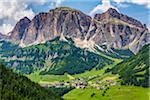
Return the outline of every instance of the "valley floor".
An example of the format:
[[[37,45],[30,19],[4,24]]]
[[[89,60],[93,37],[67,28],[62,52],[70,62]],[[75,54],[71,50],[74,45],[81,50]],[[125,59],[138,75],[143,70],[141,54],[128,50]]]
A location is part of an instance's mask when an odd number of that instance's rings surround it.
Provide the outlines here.
[[[63,96],[63,99],[68,100],[149,100],[150,93],[150,89],[148,88],[139,87],[135,86],[130,86],[120,85],[120,82],[119,75],[117,75],[109,73],[105,73],[105,71],[107,68],[111,68],[120,62],[122,61],[116,61],[114,64],[107,66],[106,65],[103,69],[96,71],[94,67],[91,71],[87,71],[85,72],[80,74],[72,75],[66,73],[63,75],[39,75],[39,73],[34,73],[27,76],[29,78],[33,81],[38,83],[42,86],[50,87],[52,86],[61,88],[62,87],[73,87],[74,89],[70,91]]]
[[[63,98],[66,100],[149,100],[150,93],[149,88],[145,88],[133,86],[113,86],[106,90],[98,90],[93,88],[79,89],[75,89],[64,95]]]

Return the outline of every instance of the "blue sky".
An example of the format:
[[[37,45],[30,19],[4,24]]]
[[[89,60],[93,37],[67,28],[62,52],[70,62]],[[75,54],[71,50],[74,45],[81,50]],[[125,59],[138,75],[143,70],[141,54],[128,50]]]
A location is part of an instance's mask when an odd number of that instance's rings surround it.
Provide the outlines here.
[[[149,20],[150,6],[150,2],[147,2],[150,0],[25,0],[12,0],[11,2],[8,0],[1,0],[0,3],[1,8],[0,9],[0,14],[1,12],[0,19],[0,32],[4,34],[6,34],[12,30],[17,21],[25,16],[29,17],[31,19],[37,14],[40,12],[46,12],[56,7],[66,6],[77,9],[91,16],[94,16],[95,13],[100,13],[104,12],[109,8],[111,7],[116,9],[121,13],[125,14],[138,20],[150,27]],[[7,11],[5,10],[8,9]]]

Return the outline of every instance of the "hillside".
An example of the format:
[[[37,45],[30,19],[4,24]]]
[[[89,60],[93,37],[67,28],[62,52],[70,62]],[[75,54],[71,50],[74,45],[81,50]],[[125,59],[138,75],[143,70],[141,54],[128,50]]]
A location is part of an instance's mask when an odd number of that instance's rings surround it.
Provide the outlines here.
[[[36,83],[31,82],[29,79],[21,75],[14,73],[10,70],[6,69],[3,65],[0,65],[0,69],[1,73],[0,71],[1,77],[0,75],[1,80],[0,89],[0,94],[1,100],[42,100],[40,99],[45,100],[61,100],[61,99],[56,93],[49,89],[44,88],[39,85]]]
[[[149,45],[145,45],[140,51],[137,55],[133,56],[126,60],[125,60],[119,64],[115,66],[112,70],[112,72],[116,74],[120,74],[120,78],[123,79],[122,84],[131,85],[133,84],[134,85],[148,87],[149,87],[149,82],[148,84],[149,80]]]
[[[86,70],[90,70],[95,67],[99,64],[98,68],[96,69],[100,69],[107,65],[111,64],[114,62],[112,60],[99,55],[88,51],[86,49],[82,49],[75,47],[73,42],[72,40],[68,38],[67,41],[68,42],[62,41],[61,42],[60,37],[58,37],[54,39],[45,43],[28,47],[22,48],[18,48],[10,50],[7,53],[7,48],[3,48],[5,47],[2,44],[2,50],[0,50],[1,54],[1,58],[3,62],[3,64],[10,68],[13,68],[14,71],[20,73],[25,74],[29,74],[35,72],[33,71],[37,71],[41,70],[41,73],[39,74],[65,74],[63,73],[75,74],[84,72]]]

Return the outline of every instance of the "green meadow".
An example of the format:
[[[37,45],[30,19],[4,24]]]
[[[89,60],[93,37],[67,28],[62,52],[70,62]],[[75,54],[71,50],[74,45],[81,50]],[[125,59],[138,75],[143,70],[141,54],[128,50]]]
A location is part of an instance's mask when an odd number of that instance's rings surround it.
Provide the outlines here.
[[[138,87],[134,86],[112,86],[111,88],[110,86],[108,90],[98,90],[93,88],[79,89],[75,89],[64,95],[63,98],[66,100],[149,100],[150,93],[149,92],[149,88]]]

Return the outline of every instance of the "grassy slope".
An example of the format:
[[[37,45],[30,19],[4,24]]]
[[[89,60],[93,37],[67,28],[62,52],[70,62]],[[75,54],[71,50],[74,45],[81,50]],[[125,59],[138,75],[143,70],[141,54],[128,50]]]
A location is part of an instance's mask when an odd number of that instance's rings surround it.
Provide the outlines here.
[[[63,98],[66,100],[149,100],[149,96],[150,94],[148,94],[149,90],[148,88],[137,87],[133,86],[112,86],[114,87],[110,87],[106,92],[105,94],[104,91],[105,90],[97,90],[93,88],[81,89],[75,89],[64,95]],[[104,96],[102,95],[104,94]]]
[[[139,86],[143,86],[147,87],[149,84],[148,85],[149,69],[149,45],[147,45],[142,48],[142,49],[137,55],[133,56],[130,58],[126,60],[125,60],[117,65],[112,69],[112,72],[115,73],[120,74],[120,75],[123,80],[123,82],[121,83],[129,85],[132,84]]]
[[[116,60],[113,64],[109,65],[108,65],[104,67],[100,70],[96,70],[96,68],[94,68],[90,71],[87,71],[83,73],[79,74],[76,74],[72,76],[76,78],[78,77],[82,77],[85,78],[89,76],[93,76],[100,75],[104,73],[106,69],[111,68],[112,68],[117,64],[123,60],[118,60],[118,61],[115,59]],[[113,60],[112,57],[111,59]],[[98,64],[97,66],[99,66]]]
[[[56,95],[56,93],[49,89],[46,89],[42,87],[37,84],[32,82],[27,78],[21,75],[14,73],[10,70],[6,69],[3,65],[0,65],[0,72],[1,76],[0,76],[1,81],[0,88],[1,86],[0,90],[0,94],[1,100],[37,100],[41,99],[46,100],[52,99],[50,100],[58,100],[62,99],[60,97]]]

